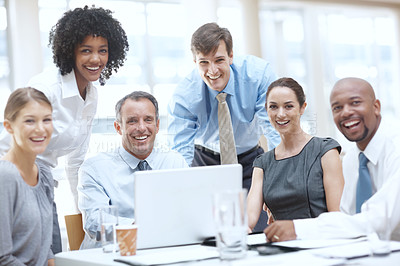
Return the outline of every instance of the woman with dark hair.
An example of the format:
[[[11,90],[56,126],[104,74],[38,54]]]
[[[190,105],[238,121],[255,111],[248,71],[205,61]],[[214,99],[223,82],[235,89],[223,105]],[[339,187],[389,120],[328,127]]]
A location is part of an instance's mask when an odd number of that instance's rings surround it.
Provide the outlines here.
[[[54,63],[58,67],[46,71],[32,78],[28,84],[43,92],[47,96],[54,108],[54,130],[52,138],[46,150],[38,157],[45,163],[53,168],[57,166],[58,157],[66,156],[66,173],[74,199],[74,205],[77,211],[77,192],[78,170],[84,159],[88,149],[94,116],[96,112],[98,99],[97,90],[92,83],[99,80],[101,85],[104,85],[106,80],[124,64],[129,47],[126,34],[118,21],[112,17],[112,12],[105,9],[85,6],[84,8],[78,8],[66,12],[53,28],[50,33],[50,43],[52,47]],[[54,253],[61,252],[61,241],[56,215],[54,221],[54,236],[53,249]],[[3,134],[0,138],[0,152],[5,153],[9,148],[9,138]],[[60,180],[59,176],[53,174],[55,180]]]
[[[304,132],[300,125],[300,119],[304,112],[307,104],[303,89],[296,81],[290,78],[281,78],[270,84],[266,96],[266,108],[270,122],[281,136],[281,143],[274,149],[258,156],[253,163],[253,178],[247,201],[249,230],[252,230],[256,223],[264,203],[265,203],[269,211],[269,224],[275,220],[287,220],[317,217],[321,212],[334,211],[339,211],[339,206],[344,184],[341,163],[339,155],[341,147],[334,139],[314,137]]]
[[[57,23],[50,32],[49,41],[52,46],[53,56],[54,62],[63,76],[74,72],[78,83],[79,92],[83,94],[88,82],[99,80],[100,84],[104,85],[106,80],[112,75],[112,71],[117,71],[124,63],[129,46],[125,32],[118,21],[112,17],[112,13],[110,10],[85,6],[84,8],[79,8],[66,12],[62,18]],[[78,75],[85,75],[85,71],[80,67],[90,67],[90,65],[78,65],[77,58],[80,54],[87,56],[95,51],[90,51],[88,43],[96,40],[102,44],[99,50],[99,57],[104,56],[106,60],[102,61],[101,64],[93,63],[98,69],[89,69],[96,78],[88,79],[80,83],[78,79]]]
[[[51,250],[52,236],[53,202],[54,190],[53,179],[49,167],[36,159],[38,154],[43,153],[49,143],[53,131],[52,116],[52,107],[49,101],[43,93],[32,88],[22,88],[16,90],[10,95],[4,113],[4,127],[6,132],[12,136],[11,148],[0,160],[0,208],[1,212],[0,219],[0,265],[54,265],[54,256]]]

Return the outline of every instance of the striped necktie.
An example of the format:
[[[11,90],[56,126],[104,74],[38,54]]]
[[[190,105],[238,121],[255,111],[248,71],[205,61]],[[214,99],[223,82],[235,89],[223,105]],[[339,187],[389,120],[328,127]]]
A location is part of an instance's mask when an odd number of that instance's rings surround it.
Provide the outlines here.
[[[150,166],[149,165],[146,160],[141,160],[138,165],[137,168],[140,171],[152,170]]]
[[[220,148],[221,164],[236,164],[238,163],[234,138],[229,108],[227,104],[226,99],[227,93],[219,93],[216,97],[218,101],[218,114],[219,134]]]
[[[370,174],[368,168],[367,169],[368,158],[361,152],[359,155],[359,176],[357,184],[356,193],[356,213],[362,212],[361,211],[361,207],[363,203],[369,199],[372,195],[372,187]]]

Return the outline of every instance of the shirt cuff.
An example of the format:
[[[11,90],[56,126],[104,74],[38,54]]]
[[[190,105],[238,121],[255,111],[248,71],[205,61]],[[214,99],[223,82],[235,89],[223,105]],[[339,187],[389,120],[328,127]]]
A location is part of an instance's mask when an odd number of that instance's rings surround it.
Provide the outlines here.
[[[131,218],[121,217],[120,215],[119,220],[119,224],[122,225],[130,225],[134,223],[135,221],[135,219]]]
[[[306,219],[303,219],[293,220],[296,236],[297,234],[297,239],[318,239],[318,237],[317,222],[315,218],[310,218]]]

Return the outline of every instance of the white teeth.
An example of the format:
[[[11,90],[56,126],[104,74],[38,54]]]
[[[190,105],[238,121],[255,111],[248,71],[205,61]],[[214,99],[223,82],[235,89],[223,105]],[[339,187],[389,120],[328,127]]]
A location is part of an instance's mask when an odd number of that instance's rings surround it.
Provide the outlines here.
[[[43,141],[46,139],[43,137],[39,137],[41,138],[37,137],[35,138],[30,138],[34,141]]]
[[[222,75],[214,76],[208,75],[209,78],[213,80],[217,79]]]
[[[138,136],[140,137],[135,137],[135,139],[140,140],[146,139],[148,137],[146,136]]]
[[[359,123],[359,121],[350,121],[352,122],[344,123],[345,128],[346,127],[350,127],[354,125]]]
[[[286,124],[290,121],[280,122],[282,121],[277,121],[276,120],[277,124],[282,125]]]
[[[99,69],[99,67],[85,67],[88,69],[94,71]]]

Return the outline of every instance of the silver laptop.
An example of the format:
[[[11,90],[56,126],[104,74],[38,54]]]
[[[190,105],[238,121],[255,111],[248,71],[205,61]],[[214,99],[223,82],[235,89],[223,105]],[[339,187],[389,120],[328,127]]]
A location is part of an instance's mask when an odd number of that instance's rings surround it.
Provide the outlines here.
[[[143,171],[135,172],[135,187],[134,191],[135,209],[135,220],[138,227],[137,249],[141,249],[191,244],[202,242],[207,237],[215,236],[215,231],[213,222],[212,205],[212,195],[216,192],[229,189],[240,189],[242,186],[242,167],[239,163],[232,165],[228,165],[208,166],[178,169]]]

